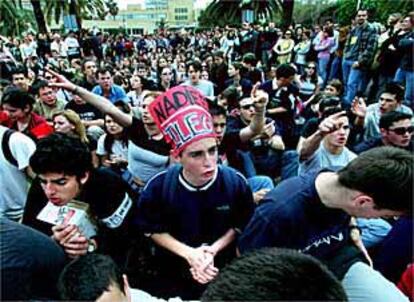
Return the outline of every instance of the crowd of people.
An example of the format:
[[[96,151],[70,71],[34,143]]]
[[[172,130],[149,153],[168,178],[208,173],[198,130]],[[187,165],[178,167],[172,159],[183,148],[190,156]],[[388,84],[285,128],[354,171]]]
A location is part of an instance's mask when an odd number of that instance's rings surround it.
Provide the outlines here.
[[[255,300],[413,301],[413,198],[414,13],[390,15],[386,25],[368,22],[368,11],[361,7],[348,27],[338,27],[331,18],[310,28],[295,25],[283,30],[270,21],[265,25],[243,23],[241,28],[224,27],[210,30],[178,31],[161,30],[155,34],[138,35],[108,34],[95,27],[81,32],[25,34],[22,40],[17,37],[0,37],[0,141],[0,209],[1,297],[5,300],[48,299],[110,301]],[[83,209],[85,214],[81,223],[77,216]]]

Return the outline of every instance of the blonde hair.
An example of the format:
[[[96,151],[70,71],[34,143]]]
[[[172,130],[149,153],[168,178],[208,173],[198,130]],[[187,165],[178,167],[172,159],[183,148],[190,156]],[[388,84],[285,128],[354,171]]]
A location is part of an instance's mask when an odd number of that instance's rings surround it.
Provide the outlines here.
[[[70,109],[60,111],[53,114],[53,119],[57,116],[64,116],[74,127],[75,125],[74,133],[82,142],[86,144],[89,143],[89,139],[87,137],[86,133],[86,129],[81,120],[78,114],[74,111]]]

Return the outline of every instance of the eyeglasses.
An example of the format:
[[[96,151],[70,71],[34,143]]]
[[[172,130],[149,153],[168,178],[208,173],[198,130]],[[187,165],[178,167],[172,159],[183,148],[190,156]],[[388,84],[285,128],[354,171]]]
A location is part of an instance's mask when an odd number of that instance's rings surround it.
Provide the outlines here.
[[[314,66],[307,66],[308,69],[316,69],[316,67]]]
[[[242,109],[247,110],[251,108],[252,106],[254,109],[254,105],[252,104],[249,104],[241,106]]]
[[[89,65],[91,66],[86,66],[86,69],[96,68],[96,65]]]
[[[47,80],[51,80],[55,78],[52,76],[46,76],[45,79]]]
[[[388,130],[392,131],[398,135],[403,135],[408,132],[410,134],[414,132],[414,126],[411,126],[407,127],[400,127],[392,129],[391,128]]]

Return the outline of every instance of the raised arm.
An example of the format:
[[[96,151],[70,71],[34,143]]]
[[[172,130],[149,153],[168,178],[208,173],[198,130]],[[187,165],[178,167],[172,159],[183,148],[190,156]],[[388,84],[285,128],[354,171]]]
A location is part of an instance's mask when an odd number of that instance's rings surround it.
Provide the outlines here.
[[[246,128],[241,129],[240,134],[240,138],[242,142],[246,142],[256,135],[260,134],[262,132],[265,122],[265,113],[267,104],[269,99],[268,94],[261,90],[257,90],[260,83],[257,83],[252,90],[252,98],[254,102],[255,114],[250,124]]]
[[[326,118],[320,123],[317,131],[303,141],[302,146],[300,150],[298,150],[299,154],[299,159],[302,161],[309,159],[316,151],[319,147],[320,143],[326,135],[335,131],[340,127],[338,120],[347,113],[345,111],[341,111],[330,116]]]
[[[88,103],[95,107],[99,110],[104,114],[108,114],[112,117],[114,121],[118,123],[124,127],[132,126],[132,116],[128,114],[121,111],[115,106],[107,99],[101,96],[95,94],[81,87],[76,85],[63,76],[50,69],[45,69],[50,73],[57,79],[56,83],[50,83],[49,86],[54,87],[65,89],[79,96]]]

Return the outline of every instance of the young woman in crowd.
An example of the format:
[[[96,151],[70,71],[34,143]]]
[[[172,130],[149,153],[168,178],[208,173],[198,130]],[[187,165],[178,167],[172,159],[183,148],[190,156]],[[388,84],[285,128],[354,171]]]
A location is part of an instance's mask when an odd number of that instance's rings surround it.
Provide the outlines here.
[[[82,122],[78,114],[74,110],[66,109],[68,110],[61,111],[54,114],[52,118],[55,132],[62,133],[75,137],[79,138],[81,142],[82,142],[88,146],[92,156],[93,165],[96,167],[100,164],[96,153],[96,142],[92,139],[88,137],[85,127]]]
[[[128,137],[126,132],[122,126],[115,122],[111,116],[105,114],[105,133],[100,137],[98,141],[96,154],[98,155],[101,166],[108,167],[119,173],[124,169],[125,169],[128,163]],[[128,105],[122,101],[119,101],[114,103],[115,106],[121,110],[126,113],[130,113],[131,111]]]
[[[298,82],[299,90],[300,88],[299,94],[302,101],[305,102],[313,95],[319,91],[320,87],[323,82],[321,78],[319,77],[317,72],[316,69],[316,63],[314,62],[308,62],[305,68],[305,73],[299,77]]]
[[[292,31],[287,29],[283,37],[279,39],[273,48],[273,51],[276,53],[277,57],[277,63],[279,64],[283,64],[290,63],[291,61],[292,53],[295,43],[293,39],[292,38]]]

